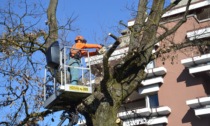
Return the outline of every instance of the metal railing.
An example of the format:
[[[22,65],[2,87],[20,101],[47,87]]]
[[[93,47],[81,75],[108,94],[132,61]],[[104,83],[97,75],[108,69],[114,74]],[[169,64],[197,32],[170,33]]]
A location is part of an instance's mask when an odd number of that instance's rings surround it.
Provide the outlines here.
[[[55,77],[56,73],[56,71],[54,68],[54,72],[52,76],[48,74],[51,74],[47,72],[49,72],[49,67],[46,66],[45,68],[44,79],[44,101],[53,94],[57,92],[57,89],[58,85]]]
[[[88,50],[80,49],[81,50],[74,48],[72,48],[68,46],[65,46],[63,50],[63,54],[61,54],[61,58],[62,56],[64,60],[63,61],[65,63],[62,63],[62,59],[61,61],[60,59],[61,63],[59,64],[63,64],[62,66],[64,71],[64,82],[63,80],[61,81],[65,83],[61,83],[64,84],[70,84],[72,83],[68,83],[67,80],[67,75],[68,69],[74,68],[75,69],[79,69],[80,71],[80,80],[82,83],[84,85],[89,86],[87,85],[91,86],[92,87],[91,79],[92,81],[91,74],[91,70],[90,63],[88,63],[88,66],[85,66],[84,58],[80,58],[80,67],[68,66],[70,65],[66,64],[68,62],[66,61],[70,59],[68,58],[72,58],[69,55],[71,49],[77,50],[79,51],[83,51],[87,52],[87,57],[89,60],[89,54]],[[84,81],[84,80],[88,80],[86,81],[90,83],[88,84],[85,82]],[[89,74],[87,77],[87,73]],[[91,60],[87,61],[90,62],[90,61]]]
[[[88,61],[87,65],[89,66],[86,66],[84,59],[85,58],[82,58],[80,59],[81,65],[80,67],[69,66],[67,63],[70,57],[69,58],[70,49],[74,49],[77,50],[79,49],[68,47],[70,46],[66,46],[60,50],[60,65],[58,69],[54,69],[54,73],[51,73],[54,75],[50,75],[49,71],[49,67],[46,66],[45,68],[44,79],[44,101],[46,101],[48,97],[53,94],[56,94],[57,90],[61,89],[58,87],[60,86],[64,86],[67,84],[71,85],[70,81],[70,79],[68,83],[68,73],[70,74],[67,70],[73,68],[81,70],[80,71],[80,82],[81,80],[80,86],[82,83],[82,86],[87,86],[92,88],[92,79],[91,68],[90,63],[89,54],[88,50],[79,50],[82,51],[86,51],[87,53],[87,55],[86,60],[88,57]],[[60,72],[60,84],[58,84],[56,78],[57,72]],[[84,81],[85,79],[86,81],[86,82]],[[47,77],[50,76],[52,77]]]

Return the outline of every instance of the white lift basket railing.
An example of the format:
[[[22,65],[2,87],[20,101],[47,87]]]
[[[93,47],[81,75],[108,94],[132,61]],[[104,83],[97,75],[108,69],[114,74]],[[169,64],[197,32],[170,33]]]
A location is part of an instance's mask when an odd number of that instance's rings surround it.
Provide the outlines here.
[[[70,49],[74,49],[80,51],[86,51],[87,53],[87,57],[89,60],[89,55],[88,50],[80,50],[66,46],[65,46],[63,50],[60,55],[64,58],[62,59],[61,57],[60,60],[61,67],[64,71],[64,75],[63,79],[61,76],[61,89],[64,89],[65,91],[69,91],[85,93],[92,93],[92,84],[93,80],[91,78],[91,68],[89,64],[87,67],[84,61],[84,58],[82,58],[80,59],[81,65],[80,67],[69,66],[67,63],[69,59],[69,57],[72,58],[69,55]],[[75,69],[79,69],[80,71],[80,76],[81,74],[78,85],[71,85],[69,75],[69,71],[67,70],[72,68]],[[61,71],[61,75],[63,74]],[[64,82],[63,80],[64,77]],[[90,63],[90,60],[89,61]],[[63,62],[65,63],[62,63]]]
[[[51,75],[49,67],[45,67],[44,88],[44,107],[49,108],[54,108],[56,105],[56,109],[63,109],[59,107],[60,104],[65,105],[71,102],[76,102],[80,99],[89,96],[92,92],[93,91],[92,87],[92,83],[94,83],[94,80],[92,80],[93,76],[91,73],[90,59],[87,64],[88,65],[87,67],[83,58],[80,59],[81,65],[80,67],[76,67],[70,66],[68,65],[68,61],[70,57],[70,49],[74,49],[68,46],[65,46],[64,48],[60,50],[60,64],[58,68],[53,70],[54,71],[53,75]],[[69,69],[72,69],[70,68],[79,69],[80,73],[80,77],[79,81],[77,85],[72,85],[70,82],[70,76]],[[89,60],[89,54],[88,50],[81,50],[87,52],[87,57],[84,58],[88,58]],[[57,79],[60,79],[60,83],[58,83]],[[60,78],[56,79],[56,76]]]

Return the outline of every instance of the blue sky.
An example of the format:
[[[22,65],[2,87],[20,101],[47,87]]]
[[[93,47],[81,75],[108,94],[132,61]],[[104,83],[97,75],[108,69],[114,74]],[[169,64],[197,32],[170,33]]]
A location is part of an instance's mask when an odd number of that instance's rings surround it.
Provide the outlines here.
[[[120,35],[117,32],[116,28],[120,26],[118,21],[123,20],[125,24],[127,21],[133,18],[131,15],[131,11],[126,8],[127,6],[130,7],[133,3],[137,3],[137,0],[102,0],[92,0],[88,1],[82,0],[76,0],[72,1],[68,0],[60,0],[58,6],[57,13],[57,17],[60,23],[65,23],[66,18],[73,16],[78,18],[76,20],[73,24],[73,28],[78,28],[79,30],[74,33],[72,31],[69,35],[69,39],[74,40],[74,38],[77,34],[81,34],[82,35],[87,39],[89,43],[104,43],[104,38],[107,37],[108,33],[111,32],[117,35]],[[114,41],[112,40],[107,40],[110,41]]]

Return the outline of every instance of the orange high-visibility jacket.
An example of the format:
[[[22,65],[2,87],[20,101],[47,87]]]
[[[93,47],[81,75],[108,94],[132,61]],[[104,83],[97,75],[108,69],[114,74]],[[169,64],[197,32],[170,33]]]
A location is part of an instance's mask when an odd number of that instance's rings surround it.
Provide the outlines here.
[[[97,49],[101,48],[101,46],[97,44],[90,44],[78,42],[79,43],[76,43],[73,45],[71,51],[70,49],[71,53],[71,56],[73,56],[78,52],[80,51],[82,57],[83,56],[87,56],[87,51],[83,50],[79,50],[81,49],[92,48],[97,48],[95,49],[99,48]],[[89,52],[89,56],[93,56],[97,54],[96,52]]]

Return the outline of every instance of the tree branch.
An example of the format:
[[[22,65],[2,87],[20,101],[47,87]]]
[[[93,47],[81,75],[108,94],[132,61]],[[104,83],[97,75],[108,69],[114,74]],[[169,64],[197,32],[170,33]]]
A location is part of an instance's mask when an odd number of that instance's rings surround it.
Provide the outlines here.
[[[26,100],[24,94],[23,97],[23,102],[25,110],[26,116],[29,116],[28,109],[27,101]]]
[[[170,10],[178,4],[181,0],[176,0],[168,6],[163,10],[162,15]]]
[[[186,5],[186,10],[184,14],[182,19],[171,29],[167,31],[158,37],[156,43],[162,40],[166,37],[170,35],[176,31],[182,24],[186,22],[187,18],[186,17],[189,11],[189,7],[191,2],[191,0],[188,0],[187,7]]]
[[[148,0],[140,0],[140,1],[138,5],[138,11],[137,16],[135,21],[135,25],[138,25],[143,26],[144,23],[147,17],[147,8]]]
[[[174,44],[171,46],[170,46],[166,49],[161,49],[155,52],[154,55],[157,56],[161,55],[162,54],[168,53],[172,51],[175,51],[180,50],[184,48],[191,47],[204,46],[202,45],[210,46],[210,41],[208,40],[202,39],[198,39],[200,40],[196,40],[190,41],[188,40],[182,43],[178,44]],[[154,59],[157,57],[152,58]]]
[[[47,48],[55,41],[58,39],[58,28],[57,24],[56,11],[58,3],[58,0],[50,0],[50,2],[47,12],[48,21],[49,31],[49,35],[46,41],[46,43],[45,43]]]
[[[103,67],[104,71],[104,79],[109,79],[110,75],[109,70],[108,60],[113,52],[115,51],[118,46],[121,42],[121,40],[119,39],[114,35],[110,33],[109,32],[109,36],[113,38],[115,40],[116,40],[112,46],[105,54],[103,58],[103,63],[104,69]]]
[[[23,118],[23,122],[22,120],[18,126],[22,126],[28,122],[30,120],[28,119],[40,117],[44,117],[52,113],[56,112],[56,110],[52,111],[53,110],[48,110],[38,113],[32,113],[28,115],[24,120]]]

